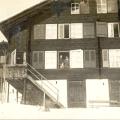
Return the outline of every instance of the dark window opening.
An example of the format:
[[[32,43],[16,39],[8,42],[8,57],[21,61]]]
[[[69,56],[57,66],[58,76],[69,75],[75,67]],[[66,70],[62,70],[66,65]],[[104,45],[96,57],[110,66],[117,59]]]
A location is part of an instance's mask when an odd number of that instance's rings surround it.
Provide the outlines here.
[[[59,52],[59,56],[57,57],[59,57],[58,64],[59,69],[62,69],[69,68],[69,52]]]

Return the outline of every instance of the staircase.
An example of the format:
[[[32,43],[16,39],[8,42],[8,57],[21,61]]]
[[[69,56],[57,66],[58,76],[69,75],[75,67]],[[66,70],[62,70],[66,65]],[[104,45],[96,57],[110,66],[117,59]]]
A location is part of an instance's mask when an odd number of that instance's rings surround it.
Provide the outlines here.
[[[32,84],[34,84],[39,90],[43,91],[44,95],[44,98],[46,94],[55,104],[61,108],[62,107],[64,107],[59,100],[59,91],[51,82],[46,79],[48,78],[46,78],[41,74],[32,66],[30,64],[26,63],[27,65],[27,76],[26,76],[28,80],[32,82]]]

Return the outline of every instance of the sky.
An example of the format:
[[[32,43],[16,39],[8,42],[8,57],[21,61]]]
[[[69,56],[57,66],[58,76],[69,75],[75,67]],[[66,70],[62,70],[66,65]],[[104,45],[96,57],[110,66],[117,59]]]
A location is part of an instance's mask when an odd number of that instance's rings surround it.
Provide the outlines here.
[[[29,8],[39,3],[40,2],[45,1],[43,0],[0,0],[0,22],[1,22],[19,13],[23,11],[28,8]],[[6,39],[2,33],[0,31],[0,41],[4,41],[2,40],[6,41]]]

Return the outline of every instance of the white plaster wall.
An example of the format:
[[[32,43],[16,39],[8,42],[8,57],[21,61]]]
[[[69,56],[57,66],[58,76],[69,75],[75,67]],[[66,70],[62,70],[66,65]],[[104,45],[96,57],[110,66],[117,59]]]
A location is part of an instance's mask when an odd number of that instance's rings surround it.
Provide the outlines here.
[[[48,80],[52,85],[49,84],[48,83],[45,79],[43,82],[43,83],[40,81],[38,81],[36,82],[43,86],[44,89],[50,93],[53,97],[57,99],[56,93],[55,95],[53,92],[53,91],[57,92],[56,89],[52,86],[53,84],[59,91],[59,98],[58,98],[60,103],[61,103],[65,106],[63,107],[67,107],[67,80]],[[43,84],[44,83],[46,84]]]
[[[109,106],[109,87],[108,80],[106,79],[101,79],[103,80],[97,79],[87,79],[86,82],[86,97],[87,107],[94,106]]]

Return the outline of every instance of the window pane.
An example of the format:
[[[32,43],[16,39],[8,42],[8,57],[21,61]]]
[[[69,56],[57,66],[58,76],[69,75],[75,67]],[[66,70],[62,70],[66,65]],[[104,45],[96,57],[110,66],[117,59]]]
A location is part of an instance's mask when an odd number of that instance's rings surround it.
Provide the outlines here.
[[[69,25],[64,25],[64,38],[69,38]]]
[[[80,50],[71,50],[70,53],[70,67],[73,68],[83,68],[83,50],[79,49]]]
[[[46,39],[57,39],[57,24],[46,24]]]
[[[62,69],[69,68],[69,52],[59,52],[58,57],[58,61],[59,59],[58,64],[59,69]]]
[[[72,23],[71,26],[71,38],[74,38],[72,39],[77,38],[83,38],[83,24],[81,23]]]
[[[114,37],[119,37],[119,29],[118,24],[114,24]]]
[[[71,6],[71,14],[79,14],[80,12],[80,8],[79,3],[72,3]]]
[[[57,52],[55,51],[45,51],[45,69],[56,69],[57,67]]]

